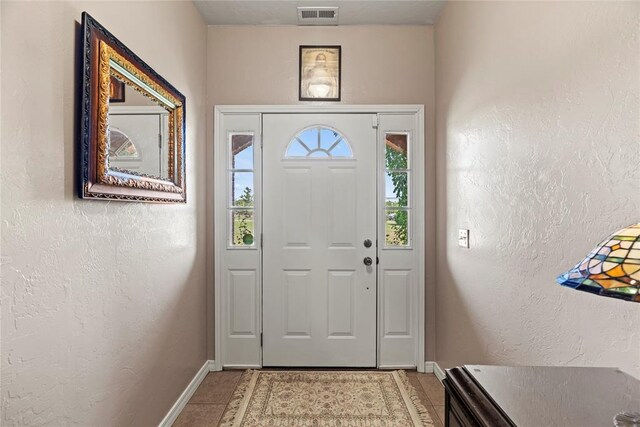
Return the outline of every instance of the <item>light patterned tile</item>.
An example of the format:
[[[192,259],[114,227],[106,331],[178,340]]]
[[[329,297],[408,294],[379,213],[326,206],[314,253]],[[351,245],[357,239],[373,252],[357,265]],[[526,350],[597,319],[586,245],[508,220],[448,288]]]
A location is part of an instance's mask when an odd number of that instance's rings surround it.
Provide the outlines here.
[[[428,405],[427,404],[427,409],[435,427],[441,427],[443,426],[443,422],[439,417],[437,411],[434,406]]]
[[[445,406],[434,406],[435,409],[441,422],[444,424],[445,420]]]
[[[173,425],[173,427],[212,427],[217,426],[226,407],[226,404],[222,405],[214,404],[187,404]]]
[[[200,385],[188,403],[227,404],[231,398],[243,371],[223,371],[219,372],[210,372]]]
[[[420,375],[419,378],[421,384],[423,388],[426,393],[428,398],[432,405],[436,406],[440,406],[444,405],[444,388],[438,379],[433,375]]]
[[[421,402],[425,405],[431,405],[431,404],[419,380],[419,373],[409,371],[407,374],[409,381],[414,388],[418,394]]]

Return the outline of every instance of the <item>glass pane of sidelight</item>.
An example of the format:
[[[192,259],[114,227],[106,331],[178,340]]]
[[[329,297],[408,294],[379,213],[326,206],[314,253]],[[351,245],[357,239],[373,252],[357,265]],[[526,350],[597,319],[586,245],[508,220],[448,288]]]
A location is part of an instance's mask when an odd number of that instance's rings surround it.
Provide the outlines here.
[[[409,210],[389,209],[385,209],[385,246],[408,246],[409,242]]]
[[[408,169],[409,164],[408,155],[408,134],[392,133],[385,133],[385,169],[390,170],[399,170]]]
[[[409,189],[408,174],[407,172],[386,172],[385,177],[385,207],[389,208],[398,207],[407,207],[409,198],[408,189]]]
[[[231,169],[254,169],[253,148],[253,134],[231,134]]]
[[[234,246],[253,246],[254,242],[254,213],[253,209],[235,209],[230,210],[231,218],[231,244]]]
[[[253,182],[254,172],[232,172],[230,177],[231,183],[231,205],[235,207],[254,207],[254,180]]]

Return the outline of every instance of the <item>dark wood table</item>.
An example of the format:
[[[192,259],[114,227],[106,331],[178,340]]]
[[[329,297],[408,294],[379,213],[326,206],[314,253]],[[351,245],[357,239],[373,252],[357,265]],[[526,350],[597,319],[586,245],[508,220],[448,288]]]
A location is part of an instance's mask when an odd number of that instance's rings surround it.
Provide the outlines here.
[[[445,387],[445,427],[473,427],[477,426],[498,427],[508,426],[529,427],[605,427],[614,425],[613,417],[622,412],[640,412],[640,381],[616,368],[556,367],[517,367],[474,365],[467,365],[447,370],[447,376],[443,382]]]

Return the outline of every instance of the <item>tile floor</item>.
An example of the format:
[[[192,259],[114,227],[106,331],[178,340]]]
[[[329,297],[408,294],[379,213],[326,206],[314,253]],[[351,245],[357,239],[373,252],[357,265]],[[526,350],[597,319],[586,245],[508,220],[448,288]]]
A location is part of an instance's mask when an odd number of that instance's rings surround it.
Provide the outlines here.
[[[194,394],[174,424],[175,427],[194,427],[213,426],[217,425],[231,397],[243,371],[223,371],[209,373]],[[444,389],[438,379],[432,374],[425,374],[409,371],[407,373],[412,384],[418,392],[424,405],[427,407],[436,427],[442,427],[444,422]]]

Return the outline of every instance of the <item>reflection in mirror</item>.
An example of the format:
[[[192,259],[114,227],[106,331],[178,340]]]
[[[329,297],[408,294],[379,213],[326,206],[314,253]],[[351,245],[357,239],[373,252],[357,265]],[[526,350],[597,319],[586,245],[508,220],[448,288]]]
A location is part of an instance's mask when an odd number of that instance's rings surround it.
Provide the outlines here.
[[[118,172],[131,172],[142,176],[146,176],[169,179],[168,147],[169,139],[169,110],[165,109],[162,103],[153,96],[153,91],[141,81],[139,85],[133,85],[125,78],[121,79],[116,67],[110,67],[112,86],[114,81],[121,83],[114,99],[114,90],[109,100],[109,108],[108,115],[109,169]],[[136,155],[132,156],[118,149],[119,134],[125,134],[130,140],[129,146],[135,147]]]
[[[79,195],[83,198],[93,198],[173,203],[186,203],[184,118],[185,97],[85,12],[83,16],[82,106],[80,110],[81,186]]]
[[[142,175],[169,179],[168,169],[169,117],[169,112],[154,101],[140,93],[138,88],[125,84],[122,88],[125,95],[123,102],[110,100],[108,117],[109,163],[109,170],[120,171],[129,171]]]

